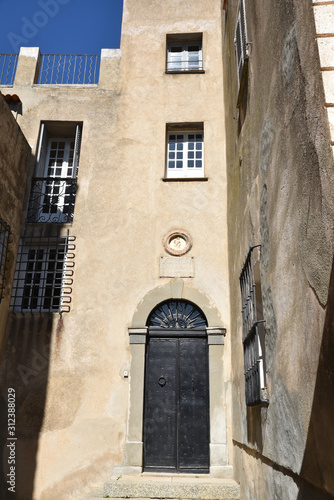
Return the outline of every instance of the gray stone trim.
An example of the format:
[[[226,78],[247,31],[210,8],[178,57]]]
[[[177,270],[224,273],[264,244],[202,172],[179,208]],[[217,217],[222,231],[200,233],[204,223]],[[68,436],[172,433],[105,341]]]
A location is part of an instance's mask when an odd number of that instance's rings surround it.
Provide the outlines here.
[[[226,328],[222,327],[208,327],[207,326],[206,331],[208,338],[208,345],[224,345],[224,338],[226,335]]]
[[[128,328],[128,330],[130,337],[130,344],[146,344],[146,341],[148,329],[147,327],[143,328]]]

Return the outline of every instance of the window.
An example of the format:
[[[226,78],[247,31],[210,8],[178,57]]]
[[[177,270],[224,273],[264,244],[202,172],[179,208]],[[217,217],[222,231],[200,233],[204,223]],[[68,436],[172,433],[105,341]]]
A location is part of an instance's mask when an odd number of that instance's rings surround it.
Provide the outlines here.
[[[5,279],[6,275],[8,258],[9,238],[11,233],[10,227],[7,223],[0,218],[0,303],[4,295]]]
[[[244,72],[247,68],[248,57],[247,31],[246,30],[245,5],[245,0],[240,0],[235,36],[236,55],[238,71],[238,78],[239,88],[241,85],[243,80]]]
[[[264,336],[265,332],[262,305],[261,287],[259,267],[259,259],[254,263],[253,253],[257,250],[259,254],[260,244],[250,248],[245,260],[240,276],[241,297],[242,305],[243,335],[244,359],[246,405],[251,406],[268,401],[267,391],[265,382],[264,351]]]
[[[167,35],[167,72],[176,72],[199,71],[203,71],[202,50],[202,34],[195,33],[197,34],[187,34]]]
[[[194,128],[188,129],[184,129],[179,126],[174,129],[167,125],[167,157],[166,178],[195,178],[204,176],[204,163],[203,124],[193,124]]]
[[[67,233],[65,237],[53,236],[45,237],[41,231],[37,235],[33,232],[29,235],[25,234],[20,243],[14,280],[11,307],[14,312],[70,312],[71,290],[74,262],[74,256],[73,252],[75,248],[74,242],[75,238]]]
[[[32,184],[27,222],[67,223],[73,221],[77,182],[81,134],[81,125],[71,122],[44,122],[41,126],[35,174]]]

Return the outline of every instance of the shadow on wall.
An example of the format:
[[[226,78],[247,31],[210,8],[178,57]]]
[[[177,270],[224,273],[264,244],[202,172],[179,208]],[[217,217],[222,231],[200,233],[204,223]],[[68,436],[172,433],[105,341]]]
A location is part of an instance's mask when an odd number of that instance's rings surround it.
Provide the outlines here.
[[[334,259],[333,259],[327,306],[322,343],[320,351],[317,376],[312,409],[305,450],[301,471],[301,475],[316,486],[329,492],[334,496],[334,390]],[[305,494],[301,489],[297,500],[304,500],[309,498]],[[323,497],[315,497],[320,500]],[[312,335],[313,331],[308,333]]]
[[[2,358],[1,375],[0,420],[1,424],[1,443],[3,470],[0,498],[8,500],[29,500],[33,498],[35,471],[36,473],[39,436],[43,423],[46,400],[49,369],[51,335],[53,318],[51,314],[35,315],[30,314],[26,315],[12,315],[9,321],[9,325]],[[8,428],[7,415],[7,401],[10,394],[9,401],[15,396],[15,429]],[[16,468],[10,470],[10,466]],[[15,489],[10,489],[13,485]],[[11,476],[7,475],[11,472]]]

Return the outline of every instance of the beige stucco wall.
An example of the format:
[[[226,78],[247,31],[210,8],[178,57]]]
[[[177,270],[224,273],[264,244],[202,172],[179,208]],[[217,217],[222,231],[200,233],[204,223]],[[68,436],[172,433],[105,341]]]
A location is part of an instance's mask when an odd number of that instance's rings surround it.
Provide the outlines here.
[[[0,177],[1,181],[0,186],[0,216],[7,225],[8,223],[11,232],[5,282],[4,295],[0,304],[0,356],[1,356],[5,334],[8,315],[8,310],[11,293],[11,286],[15,265],[18,242],[21,228],[22,211],[25,193],[25,187],[30,156],[30,148],[7,103],[4,96],[0,94]]]
[[[237,76],[235,59],[234,34],[238,2],[233,0],[228,5],[224,53],[228,181],[228,222],[233,374],[233,433],[236,477],[242,484],[242,499],[282,498],[286,499],[327,498],[326,490],[334,495],[332,450],[334,436],[330,420],[333,410],[331,394],[333,369],[326,353],[333,353],[332,342],[329,338],[328,327],[331,322],[332,294],[327,301],[333,254],[333,162],[328,120],[316,41],[312,5],[302,2],[246,3],[249,61],[248,89],[241,112],[245,114],[244,122],[237,120]],[[245,409],[242,331],[240,308],[239,272],[249,245],[261,243],[261,272],[264,315],[266,319],[266,358],[269,407]]]
[[[123,377],[124,370],[132,372],[128,329],[138,305],[149,292],[173,280],[160,277],[160,257],[166,255],[162,242],[164,235],[173,229],[183,229],[192,236],[193,246],[189,254],[195,261],[195,278],[184,278],[185,284],[202,294],[213,304],[227,333],[220,357],[224,370],[218,383],[229,388],[231,374],[227,250],[224,106],[223,102],[220,3],[213,0],[180,3],[174,0],[166,2],[125,0],[121,51],[103,51],[99,86],[93,87],[41,87],[32,85],[39,51],[22,53],[13,90],[23,102],[23,113],[18,122],[36,154],[40,120],[66,120],[83,122],[83,130],[75,211],[70,233],[76,236],[75,267],[71,312],[60,317],[56,314],[46,317],[26,315],[12,317],[7,341],[3,372],[7,374],[7,384],[17,387],[19,436],[17,454],[20,466],[20,492],[39,500],[76,499],[109,477],[114,468],[126,466],[125,449],[129,403],[129,379]],[[164,182],[166,122],[204,122],[205,181],[190,182]],[[166,33],[203,32],[204,74],[172,75],[165,73],[166,49]],[[228,448],[224,460],[231,462],[230,406],[222,395],[219,411],[227,423]]]

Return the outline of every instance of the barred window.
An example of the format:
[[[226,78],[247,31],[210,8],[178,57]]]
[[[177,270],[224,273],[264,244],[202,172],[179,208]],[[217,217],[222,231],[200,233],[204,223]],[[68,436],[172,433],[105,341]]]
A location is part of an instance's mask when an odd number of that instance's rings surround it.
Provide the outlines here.
[[[240,0],[236,29],[235,34],[235,39],[236,53],[238,73],[238,82],[240,87],[242,79],[244,64],[248,56],[247,53],[247,32],[246,28],[245,5],[245,0]]]
[[[42,229],[37,232],[32,231],[23,236],[20,243],[14,280],[11,307],[14,312],[69,312],[70,308],[73,277],[75,237],[69,235],[67,230],[66,236],[44,236]]]
[[[243,334],[244,357],[245,387],[246,405],[253,406],[268,401],[265,377],[264,337],[265,333],[262,304],[261,285],[259,266],[259,257],[254,265],[253,254],[255,251],[259,253],[260,245],[250,247],[245,260],[240,275],[241,298],[242,306]]]
[[[0,219],[0,303],[4,295],[5,280],[6,276],[8,258],[9,240],[11,232],[10,227],[1,217]]]

